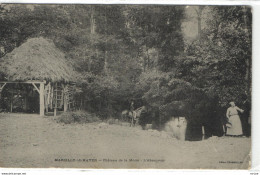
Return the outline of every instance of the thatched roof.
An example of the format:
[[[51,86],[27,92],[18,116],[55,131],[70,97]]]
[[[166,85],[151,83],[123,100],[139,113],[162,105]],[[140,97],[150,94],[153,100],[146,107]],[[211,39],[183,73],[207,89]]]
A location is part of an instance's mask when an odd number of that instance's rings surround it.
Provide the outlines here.
[[[73,69],[68,63],[65,58],[65,54],[58,49],[51,40],[40,37],[41,38],[33,38],[29,39],[19,47],[14,49],[11,53],[9,53],[3,57],[0,61],[0,72],[1,70],[9,81],[15,81],[38,80],[45,80],[55,82],[60,81],[64,81],[68,82],[74,80],[75,82],[76,73]]]

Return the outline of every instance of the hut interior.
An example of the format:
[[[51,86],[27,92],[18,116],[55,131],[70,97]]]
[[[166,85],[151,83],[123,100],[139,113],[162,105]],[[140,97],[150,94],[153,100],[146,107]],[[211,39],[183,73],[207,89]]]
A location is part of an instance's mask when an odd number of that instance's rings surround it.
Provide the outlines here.
[[[39,97],[38,93],[35,88],[31,85],[27,84],[15,83],[7,83],[3,89],[1,93],[1,111],[9,112],[13,112],[32,113],[39,113]]]

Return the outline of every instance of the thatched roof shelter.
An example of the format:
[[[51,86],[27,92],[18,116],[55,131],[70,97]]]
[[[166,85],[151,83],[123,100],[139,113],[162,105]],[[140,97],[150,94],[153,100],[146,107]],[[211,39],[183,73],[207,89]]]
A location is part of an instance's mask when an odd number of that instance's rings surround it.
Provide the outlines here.
[[[14,49],[11,53],[9,53],[3,57],[0,61],[0,71],[4,73],[5,76],[8,81],[20,81],[35,80],[39,80],[43,81],[43,80],[55,82],[59,82],[63,81],[64,82],[75,81],[76,73],[71,66],[69,66],[65,58],[65,54],[58,49],[51,40],[40,37],[41,38],[33,38],[29,39],[19,47]]]
[[[63,90],[60,90],[61,95],[58,94],[58,83],[63,85],[76,80],[78,74],[74,71],[73,67],[68,64],[68,60],[65,59],[65,54],[58,49],[52,41],[41,37],[39,38],[33,38],[29,39],[24,43],[0,59],[0,79],[3,81],[0,81],[0,99],[1,97],[1,92],[6,84],[11,83],[23,83],[32,84],[39,93],[40,101],[40,115],[44,115],[44,109],[48,110],[48,106],[52,104],[53,99],[55,99],[55,111],[56,111],[58,100],[62,105],[64,101],[64,110],[66,112],[69,101],[69,93],[66,86],[62,86]],[[56,87],[51,88],[51,84],[55,83]],[[45,86],[46,81],[50,83]]]

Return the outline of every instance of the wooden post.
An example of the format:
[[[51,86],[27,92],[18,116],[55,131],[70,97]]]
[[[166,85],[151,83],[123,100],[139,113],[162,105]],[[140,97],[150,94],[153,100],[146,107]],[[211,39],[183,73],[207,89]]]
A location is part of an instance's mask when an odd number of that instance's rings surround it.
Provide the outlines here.
[[[40,93],[39,96],[40,94],[40,116],[44,116],[44,83],[40,83],[40,91],[39,89]]]
[[[57,88],[58,86],[56,82],[55,87],[56,85],[56,89],[54,89],[55,93],[55,103],[54,112],[54,116],[58,115],[57,114],[57,97],[58,99]]]
[[[64,112],[67,112],[68,107],[67,100],[68,99],[64,98]]]
[[[48,97],[50,92],[49,88],[49,84],[45,86],[44,91],[44,96],[45,108],[45,112],[48,113],[48,109],[49,103],[48,105],[49,101]]]
[[[206,139],[205,138],[205,130],[203,125],[202,127],[202,140]]]
[[[54,91],[54,85],[52,86],[50,86],[50,108],[52,111],[53,107],[53,103]]]
[[[64,85],[63,92],[64,90],[64,97],[63,95],[64,100],[63,98],[64,102],[64,112],[67,112],[68,106],[68,93],[67,89],[68,91],[67,86],[68,85]]]
[[[13,88],[11,91],[11,98],[10,111],[12,114],[13,110]]]

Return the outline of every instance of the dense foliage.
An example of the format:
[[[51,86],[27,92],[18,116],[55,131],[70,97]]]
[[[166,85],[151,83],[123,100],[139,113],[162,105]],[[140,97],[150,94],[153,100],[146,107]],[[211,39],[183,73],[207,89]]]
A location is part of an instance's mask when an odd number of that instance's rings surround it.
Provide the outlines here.
[[[251,98],[251,46],[252,28],[251,24],[252,18],[250,8],[243,6],[206,6],[200,9],[200,14],[198,22],[204,21],[203,27],[201,23],[198,37],[188,41],[184,36],[183,22],[194,20],[186,15],[186,8],[182,6],[136,5],[16,5],[2,4],[0,10],[0,37],[1,57],[19,46],[29,38],[34,37],[45,37],[53,40],[57,47],[65,53],[67,61],[79,72],[81,81],[77,81],[77,86],[82,88],[83,93],[78,96],[82,107],[86,110],[97,114],[104,119],[110,117],[118,117],[121,111],[129,108],[130,101],[134,100],[136,108],[144,105],[149,106],[149,110],[155,111],[152,117],[159,123],[158,127],[174,116],[184,116],[192,123],[198,123],[202,124],[217,116],[219,121],[225,115],[223,110],[231,100],[238,102],[241,107],[246,103],[250,103]]]
[[[220,106],[225,106],[231,100],[241,103],[247,99],[250,101],[251,75],[251,46],[252,28],[251,24],[252,18],[251,13],[251,9],[243,6],[238,7],[224,7],[220,8],[216,7],[209,7],[213,17],[207,19],[206,22],[207,26],[202,30],[201,39],[195,41],[188,46],[186,54],[187,56],[179,60],[179,73],[180,77],[196,86],[204,89],[209,95],[218,97]]]

